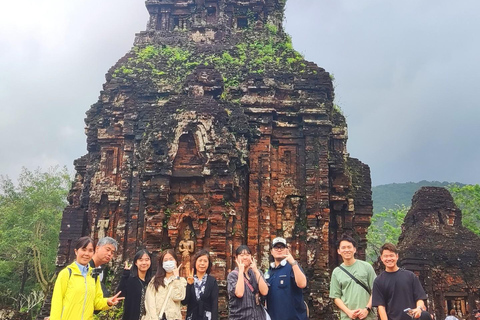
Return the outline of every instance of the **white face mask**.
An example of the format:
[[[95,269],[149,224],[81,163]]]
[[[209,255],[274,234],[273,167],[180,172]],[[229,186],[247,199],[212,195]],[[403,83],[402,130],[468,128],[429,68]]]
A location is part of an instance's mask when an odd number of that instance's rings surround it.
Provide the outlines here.
[[[176,262],[172,260],[170,261],[164,261],[162,265],[164,269],[167,273],[170,272],[172,272],[176,267]]]

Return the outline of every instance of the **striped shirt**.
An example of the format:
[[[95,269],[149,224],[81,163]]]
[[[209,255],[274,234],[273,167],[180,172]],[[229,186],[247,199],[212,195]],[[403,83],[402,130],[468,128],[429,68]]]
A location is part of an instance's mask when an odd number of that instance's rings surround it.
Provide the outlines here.
[[[258,288],[258,284],[253,270],[249,269],[248,274],[250,279],[249,282],[253,289],[253,292],[245,282],[244,285],[244,294],[242,298],[237,298],[235,294],[235,290],[238,278],[238,268],[228,274],[227,279],[227,287],[229,299],[229,320],[266,320],[266,313],[264,309],[261,305],[257,305],[256,301],[255,294],[259,292]],[[263,275],[260,270],[261,277],[263,277]],[[245,281],[246,277],[244,277]]]

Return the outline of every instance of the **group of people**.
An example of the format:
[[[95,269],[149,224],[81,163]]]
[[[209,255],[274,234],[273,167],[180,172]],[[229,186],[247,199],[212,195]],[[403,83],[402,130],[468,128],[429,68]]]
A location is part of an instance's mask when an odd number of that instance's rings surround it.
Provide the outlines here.
[[[219,289],[216,279],[211,275],[212,261],[209,251],[202,249],[195,253],[186,278],[180,276],[180,267],[175,252],[170,248],[161,252],[155,274],[153,274],[151,253],[144,249],[136,252],[131,265],[125,261],[124,271],[115,295],[107,298],[110,294],[103,285],[103,265],[110,261],[117,249],[117,242],[109,237],[101,238],[94,250],[93,239],[82,236],[75,245],[75,261],[61,271],[56,281],[53,293],[50,320],[61,320],[92,319],[94,310],[106,310],[124,300],[123,320],[182,320],[181,305],[187,305],[186,320],[218,320],[218,303]],[[424,302],[426,295],[415,273],[397,267],[398,253],[394,244],[384,244],[380,250],[381,259],[386,269],[377,277],[371,265],[355,258],[357,244],[351,236],[345,235],[337,243],[337,251],[344,262],[332,272],[329,295],[341,312],[341,320],[358,319],[374,320],[377,316],[371,309],[376,306],[381,320],[409,320],[416,318],[431,320],[430,314],[426,312]],[[284,238],[278,237],[273,239],[270,251],[272,262],[265,274],[260,271],[249,247],[241,244],[235,251],[236,268],[227,275],[229,320],[307,320],[308,308],[303,299],[303,289],[307,284],[305,273],[291,254]]]
[[[302,289],[306,287],[307,281],[303,271],[290,253],[285,238],[277,237],[272,242],[271,252],[272,261],[268,270],[264,274],[260,271],[249,247],[245,245],[239,246],[235,252],[235,256],[237,267],[227,275],[227,288],[229,300],[229,320],[307,320],[307,308],[304,302]]]
[[[372,311],[372,307],[377,307],[377,311],[381,320],[410,320],[415,317],[424,320],[432,320],[431,316],[426,310],[424,301],[427,297],[417,276],[412,272],[398,267],[397,262],[399,258],[397,248],[391,243],[384,244],[380,250],[380,258],[386,269],[377,278],[372,266],[368,263],[355,258],[357,244],[351,236],[343,235],[337,243],[337,252],[343,258],[343,263],[332,272],[329,295],[340,310],[342,320],[357,319],[376,319],[377,315]]]
[[[117,242],[111,238],[104,238],[99,241],[95,249],[93,240],[89,237],[81,237],[77,242],[74,248],[75,257],[75,261],[59,272],[54,288],[51,303],[50,320],[63,320],[92,319],[94,310],[105,310],[119,303],[123,298],[119,296],[120,292],[109,298],[105,298],[102,288],[102,283],[103,272],[100,267],[110,261],[117,248]],[[105,290],[107,297],[109,293]]]
[[[117,242],[109,237],[101,238],[94,250],[93,240],[88,237],[81,237],[75,245],[75,261],[60,272],[55,284],[52,300],[50,320],[88,320],[93,318],[94,310],[106,310],[124,300],[124,309],[123,320],[182,320],[181,305],[187,305],[186,320],[218,320],[218,303],[219,289],[216,279],[210,274],[212,267],[212,260],[208,251],[203,249],[195,253],[192,260],[193,269],[189,270],[186,278],[180,276],[178,261],[174,249],[163,250],[159,256],[156,274],[152,270],[152,254],[144,249],[136,252],[131,265],[125,261],[124,271],[115,295],[109,298],[104,297],[111,295],[102,284],[103,271],[102,266],[110,261],[117,249]],[[229,302],[229,319],[234,320],[249,320],[286,319],[307,320],[307,310],[302,291],[307,282],[303,271],[290,253],[285,238],[274,238],[271,249],[272,263],[265,275],[260,271],[249,247],[245,245],[239,246],[235,252],[236,268],[229,273],[227,279],[227,287]]]

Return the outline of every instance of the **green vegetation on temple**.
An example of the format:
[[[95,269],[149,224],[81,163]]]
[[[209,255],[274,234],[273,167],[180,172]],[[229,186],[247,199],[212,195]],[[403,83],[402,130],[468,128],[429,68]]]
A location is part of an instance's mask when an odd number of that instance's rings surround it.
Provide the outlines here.
[[[277,27],[272,24],[266,24],[261,31],[249,29],[239,31],[241,41],[217,51],[206,49],[198,50],[191,41],[188,47],[177,47],[165,45],[149,45],[142,47],[137,46],[133,48],[126,63],[116,69],[113,73],[113,77],[120,77],[126,79],[149,79],[159,86],[171,86],[176,92],[180,91],[187,75],[200,65],[211,66],[220,72],[223,78],[225,87],[224,98],[228,93],[228,89],[238,86],[248,75],[257,74],[264,76],[287,73],[308,74],[314,75],[318,73],[313,67],[309,67],[301,54],[294,50],[289,36],[282,32],[278,31]]]

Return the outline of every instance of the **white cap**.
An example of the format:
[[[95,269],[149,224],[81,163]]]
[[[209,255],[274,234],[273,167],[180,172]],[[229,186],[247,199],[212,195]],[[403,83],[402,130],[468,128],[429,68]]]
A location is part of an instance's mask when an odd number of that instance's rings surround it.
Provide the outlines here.
[[[284,245],[286,248],[287,244],[287,243],[285,239],[281,237],[277,237],[273,239],[272,243],[272,247],[279,243]]]

